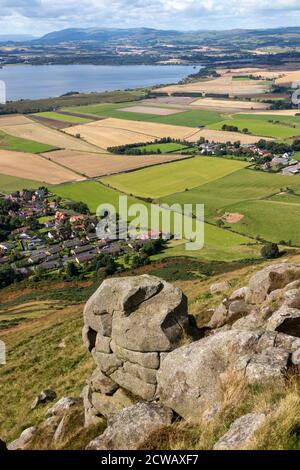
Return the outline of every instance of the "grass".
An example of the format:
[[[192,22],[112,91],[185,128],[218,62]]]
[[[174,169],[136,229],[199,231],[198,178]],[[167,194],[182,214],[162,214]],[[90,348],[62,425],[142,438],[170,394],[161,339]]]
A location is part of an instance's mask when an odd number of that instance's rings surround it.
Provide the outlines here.
[[[264,137],[269,137],[277,139],[284,139],[299,136],[300,134],[300,127],[295,128],[284,125],[270,123],[268,122],[262,122],[258,120],[252,119],[248,119],[236,118],[234,119],[228,120],[217,123],[210,126],[209,125],[210,129],[222,130],[223,125],[228,125],[238,127],[239,131],[241,131],[246,128],[248,129],[250,134],[256,135]]]
[[[39,116],[44,118],[51,119],[59,121],[73,123],[82,124],[90,122],[90,119],[77,116],[66,115],[54,112],[40,112],[42,113],[38,113],[34,116]]]
[[[84,181],[81,182],[56,186],[51,186],[49,189],[55,194],[64,198],[75,201],[84,202],[88,205],[89,208],[92,213],[96,213],[97,207],[101,204],[105,203],[107,204],[111,204],[118,208],[119,204],[119,199],[120,193],[111,189],[106,187],[98,182],[94,181]],[[139,202],[133,198],[129,198],[129,203],[134,204],[132,203]]]
[[[195,158],[178,162],[174,162],[129,173],[104,178],[103,181],[120,190],[130,194],[131,193],[138,196],[146,197],[157,198],[198,186],[223,177],[238,170],[245,167],[247,163],[238,161],[207,157],[197,157]]]
[[[194,110],[186,111],[166,116],[151,115],[143,113],[139,113],[124,111],[121,108],[127,108],[131,105],[141,104],[137,102],[130,102],[132,103],[112,104],[105,104],[86,106],[67,108],[63,111],[93,115],[99,117],[109,117],[130,120],[161,123],[175,125],[193,127],[204,125],[212,124],[222,120],[223,116],[217,112],[208,110]]]
[[[4,150],[17,151],[37,154],[40,153],[45,153],[45,152],[57,150],[58,148],[45,144],[13,136],[7,134],[0,129],[0,150]]]
[[[16,191],[24,189],[33,189],[43,185],[43,184],[36,181],[24,179],[7,175],[0,174],[0,192],[2,193],[9,194]]]

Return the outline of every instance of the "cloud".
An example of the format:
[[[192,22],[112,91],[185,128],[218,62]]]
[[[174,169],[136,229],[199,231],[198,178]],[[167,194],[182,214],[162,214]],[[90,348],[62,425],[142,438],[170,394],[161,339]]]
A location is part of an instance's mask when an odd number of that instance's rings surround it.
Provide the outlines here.
[[[131,27],[144,26],[168,29],[179,29],[183,30],[200,29],[229,29],[233,27],[247,28],[252,27],[291,26],[296,25],[300,17],[300,7],[299,0],[157,0],[80,0],[16,0],[0,0],[0,28],[2,33],[28,33],[43,34],[49,31],[70,27]]]

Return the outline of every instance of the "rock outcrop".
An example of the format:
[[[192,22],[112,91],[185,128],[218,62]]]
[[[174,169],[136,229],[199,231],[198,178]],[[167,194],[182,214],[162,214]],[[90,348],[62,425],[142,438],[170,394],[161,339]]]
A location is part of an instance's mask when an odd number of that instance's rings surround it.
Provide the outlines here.
[[[84,323],[83,338],[96,363],[97,367],[83,393],[87,424],[94,422],[96,417],[104,415],[107,417],[111,414],[133,404],[140,399],[150,401],[155,398],[157,386],[157,371],[166,355],[178,346],[188,327],[187,299],[179,289],[156,277],[145,275],[139,277],[111,279],[104,281],[100,287],[90,299],[86,305],[84,312]]]
[[[151,434],[172,423],[173,415],[173,411],[156,403],[149,403],[141,402],[133,406],[126,408],[121,412],[111,416],[108,420],[108,427],[102,435],[90,442],[86,449],[89,450],[134,450],[140,447]]]
[[[251,413],[241,417],[234,422],[231,426],[227,433],[214,445],[214,450],[240,450],[245,448],[249,443],[261,426],[265,423],[266,419],[266,415],[262,413]]]

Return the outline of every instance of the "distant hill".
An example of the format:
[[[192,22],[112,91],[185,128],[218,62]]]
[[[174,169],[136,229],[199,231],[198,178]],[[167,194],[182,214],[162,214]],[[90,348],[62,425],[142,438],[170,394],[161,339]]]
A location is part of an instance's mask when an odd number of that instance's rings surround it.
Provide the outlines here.
[[[7,42],[21,42],[35,40],[36,38],[35,36],[23,34],[23,35],[14,34],[16,35],[11,34],[13,35],[6,34],[8,35],[2,34],[0,34],[0,43]]]

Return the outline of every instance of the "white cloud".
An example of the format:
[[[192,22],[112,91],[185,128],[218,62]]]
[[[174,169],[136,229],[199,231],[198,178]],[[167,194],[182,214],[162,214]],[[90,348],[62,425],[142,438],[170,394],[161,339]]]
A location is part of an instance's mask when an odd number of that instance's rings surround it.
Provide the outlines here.
[[[157,0],[18,0],[0,0],[0,29],[2,33],[16,33],[20,32],[42,34],[49,31],[70,27],[101,27],[105,26],[126,27],[144,26],[168,29],[180,29],[184,30],[197,29],[228,29],[232,27],[250,28],[255,27],[292,26],[298,23],[300,16],[300,7],[299,0]]]

